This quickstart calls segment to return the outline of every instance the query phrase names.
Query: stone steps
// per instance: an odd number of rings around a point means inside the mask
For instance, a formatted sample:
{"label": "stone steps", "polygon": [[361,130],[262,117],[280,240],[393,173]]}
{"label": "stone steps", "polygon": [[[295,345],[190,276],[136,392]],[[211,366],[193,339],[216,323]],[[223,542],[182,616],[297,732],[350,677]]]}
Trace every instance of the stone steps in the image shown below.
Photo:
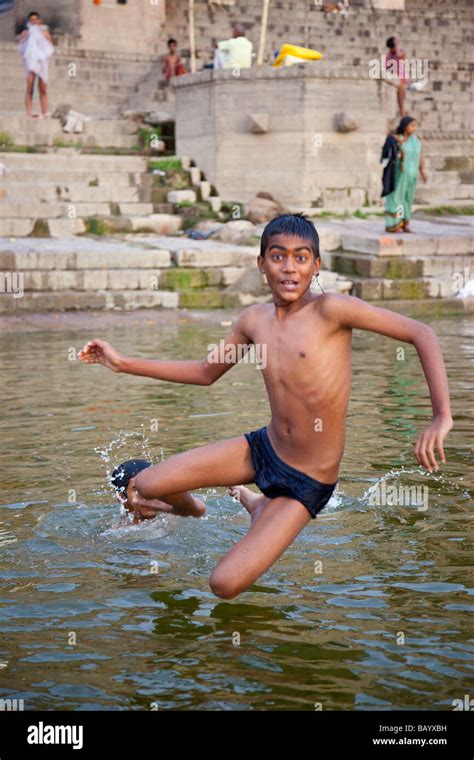
{"label": "stone steps", "polygon": [[[50,186],[32,186],[33,190],[28,194],[31,199],[28,203],[22,202],[21,187],[17,187],[3,199],[0,205],[0,217],[17,217],[44,218],[71,215],[71,206],[73,205],[78,216],[86,216],[98,214],[128,214],[133,207],[137,214],[146,214],[153,213],[154,205],[143,199],[140,188],[131,186],[115,186],[91,187],[85,186],[82,193],[71,193],[71,186],[57,184],[54,188]],[[119,209],[128,209],[123,212]],[[30,186],[25,184],[27,190]]]}
{"label": "stone steps", "polygon": [[[369,11],[363,8],[353,8],[349,15],[323,13],[317,4],[308,4],[305,8],[299,3],[281,2],[270,8],[267,41],[267,54],[278,48],[281,41],[297,41],[301,44],[313,47],[329,54],[372,48],[383,53],[385,49],[385,30],[397,28],[409,56],[414,50],[419,57],[422,51],[430,61],[437,55],[447,54],[450,59],[467,61],[469,57],[469,24],[465,23],[469,16],[465,13],[449,7],[415,13],[391,11]],[[225,11],[218,9],[212,15],[212,26],[207,8],[196,4],[196,34],[199,50],[211,50],[211,36],[220,39],[230,36],[233,24],[241,19],[242,8],[229,6]],[[248,35],[257,47],[261,20],[261,3],[248,1],[245,4],[245,17]],[[169,31],[179,39],[186,39],[187,30],[185,19],[171,8],[168,17]],[[427,41],[423,45],[423,34]]]}
{"label": "stone steps", "polygon": [[439,171],[434,170],[431,160],[427,160],[427,170],[430,174],[429,182],[424,187],[429,187],[443,185],[456,186],[462,183],[458,171],[453,170]]}
{"label": "stone steps", "polygon": [[157,268],[161,270],[172,265],[171,252],[163,248],[151,248],[144,245],[131,245],[124,240],[111,238],[98,242],[91,238],[57,240],[41,239],[20,239],[13,242],[0,238],[0,270],[18,270],[22,271],[45,270],[68,271],[81,270],[138,268],[151,269]]}
{"label": "stone steps", "polygon": [[[466,153],[456,156],[447,156],[444,154],[432,154],[425,150],[425,158],[428,159],[430,167],[440,173],[436,176],[442,177],[446,171],[457,171],[458,173],[463,170],[470,171],[474,168],[474,153],[470,155]],[[425,144],[429,147],[429,141]]]}
{"label": "stone steps", "polygon": [[[39,166],[35,169],[20,168],[16,169],[8,168],[8,182],[11,187],[17,187],[23,198],[25,192],[31,192],[34,187],[56,183],[60,185],[67,185],[71,180],[71,171],[48,169],[43,169]],[[99,174],[102,181],[115,186],[135,186],[140,184],[142,173],[125,171],[100,171],[86,168],[73,171],[73,175],[75,182],[94,186],[99,180]]]}
{"label": "stone steps", "polygon": [[[84,87],[88,85],[92,88],[100,88],[107,89],[109,85],[122,86],[126,89],[135,87],[140,81],[139,76],[144,76],[150,72],[150,64],[148,63],[143,67],[129,69],[128,64],[114,61],[112,65],[104,68],[96,59],[92,59],[84,65],[85,58],[82,62],[72,57],[68,58],[54,56],[50,61],[48,76],[48,83],[56,85],[66,83],[72,87]],[[19,54],[13,57],[0,48],[0,54],[7,87],[12,83],[16,84],[25,81],[25,75],[23,67],[23,62]],[[71,64],[76,64],[75,76],[69,74]]]}
{"label": "stone steps", "polygon": [[148,204],[118,204],[118,210],[123,212],[123,215],[111,215],[112,210],[108,204],[85,204],[82,208],[77,204],[72,204],[76,213],[76,218],[69,218],[70,206],[67,214],[60,216],[14,217],[0,218],[0,237],[8,237],[12,238],[29,236],[40,237],[64,238],[73,235],[82,235],[87,231],[86,220],[90,226],[90,230],[93,235],[96,227],[106,233],[138,233],[175,234],[179,232],[182,224],[182,218],[178,215],[154,213],[142,213],[149,210]]}
{"label": "stone steps", "polygon": [[8,193],[4,203],[19,201],[25,191],[33,202],[52,202],[56,201],[60,203],[68,202],[72,203],[121,202],[136,202],[142,200],[140,187],[120,185],[116,186],[111,183],[101,184],[94,186],[82,183],[70,182],[66,184],[30,185],[22,182],[18,187],[8,182]]}
{"label": "stone steps", "polygon": [[132,269],[91,269],[82,271],[47,271],[37,270],[24,272],[24,291],[60,291],[64,290],[79,291],[110,290],[152,290],[154,281],[158,282],[161,274],[160,270]]}
{"label": "stone steps", "polygon": [[198,291],[184,291],[180,292],[153,290],[134,290],[82,291],[67,290],[59,291],[31,291],[18,298],[0,293],[0,315],[15,315],[23,313],[56,312],[79,310],[105,311],[110,310],[122,311],[142,309],[161,308],[175,309],[180,308],[205,309],[218,308],[222,309],[242,307],[237,295],[213,288],[204,288]]}
{"label": "stone steps", "polygon": [[[53,113],[58,106],[65,104],[69,104],[73,109],[78,111],[86,116],[95,117],[102,119],[105,118],[113,119],[121,109],[121,102],[109,102],[99,99],[95,101],[89,101],[81,97],[73,100],[66,95],[62,98],[50,97],[48,99],[50,112]],[[1,104],[1,110],[4,112],[17,112],[23,107],[23,97],[18,98],[6,101]],[[33,99],[33,113],[40,113],[40,108],[39,100],[35,96]]]}
{"label": "stone steps", "polygon": [[430,279],[424,278],[397,280],[378,278],[355,278],[353,281],[353,289],[352,294],[366,301],[376,301],[380,300],[384,301],[397,300],[416,300],[439,296],[439,288],[432,284]]}
{"label": "stone steps", "polygon": [[[99,241],[89,238],[63,240],[37,239],[0,240],[0,270],[2,274],[2,287],[0,291],[0,313],[73,309],[130,309],[152,307],[177,308],[210,308],[240,305],[238,294],[228,293],[225,288],[236,282],[250,264],[255,266],[256,251],[231,245],[202,243],[176,238],[136,235],[125,240],[108,238]],[[162,240],[172,243],[170,250],[158,247]],[[10,281],[4,278],[5,274],[10,276]]]}
{"label": "stone steps", "polygon": [[139,156],[93,155],[82,154],[67,148],[64,152],[60,150],[50,153],[34,154],[7,152],[0,152],[0,162],[6,165],[8,169],[31,169],[33,165],[36,171],[62,171],[89,170],[99,172],[117,171],[136,172],[147,172],[148,162],[146,158]]}
{"label": "stone steps", "polygon": [[463,271],[472,267],[474,254],[454,254],[450,256],[427,257],[403,256],[396,256],[382,257],[343,250],[339,252],[325,253],[324,262],[331,270],[348,276],[352,278],[368,278],[372,279],[381,278],[391,280],[408,280],[423,277],[429,278],[435,276],[442,279],[451,278],[453,274]]}
{"label": "stone steps", "polygon": [[78,147],[129,150],[135,147],[138,142],[137,137],[130,135],[122,135],[98,136],[86,128],[82,133],[64,133],[60,129],[43,134],[39,134],[34,131],[22,132],[14,132],[14,145],[33,147],[53,147],[57,146],[66,147]]}
{"label": "stone steps", "polygon": [[456,285],[460,272],[455,272],[452,277],[448,278],[441,276],[419,277],[415,279],[405,279],[401,280],[378,278],[353,278],[353,287],[352,294],[367,301],[381,300],[385,301],[396,300],[448,299],[457,297],[458,290]]}
{"label": "stone steps", "polygon": [[18,298],[0,293],[0,314],[17,314],[30,312],[34,313],[52,311],[85,310],[134,310],[142,308],[179,308],[179,294],[167,291],[150,290],[82,291],[59,291],[32,292]]}
{"label": "stone steps", "polygon": [[[150,68],[158,63],[160,56],[155,55],[106,52],[102,50],[83,49],[77,43],[72,46],[68,44],[70,38],[63,38],[55,48],[55,52],[51,59],[49,68],[50,76],[54,76],[55,70],[68,72],[68,66],[72,63],[76,65],[76,74],[85,78],[96,79],[99,72],[102,78],[109,74],[118,78],[123,73],[125,81],[130,78],[134,79],[139,72],[143,77]],[[10,65],[14,69],[23,71],[23,62],[18,50],[18,45],[14,42],[2,42],[0,44],[0,55],[6,66]]]}
{"label": "stone steps", "polygon": [[36,218],[16,218],[0,218],[0,237],[8,237],[12,238],[21,237],[32,235],[48,235],[52,237],[64,237],[83,234],[86,230],[86,228],[83,220],[79,218],[73,219],[62,217],[54,218],[52,217],[43,222],[42,217]]}
{"label": "stone steps", "polygon": [[[66,75],[56,79],[48,77],[48,94],[57,102],[71,102],[77,95],[86,96],[91,96],[90,101],[98,99],[102,102],[120,103],[136,89],[133,81],[127,84],[119,78],[115,81],[104,82],[96,79],[91,81],[70,78]],[[25,82],[22,71],[21,76],[10,77],[2,87],[1,104],[3,109],[5,103],[17,101],[19,95],[24,96]]]}
{"label": "stone steps", "polygon": [[[120,85],[114,85],[115,92],[110,93],[93,93],[89,89],[73,91],[68,88],[48,88],[48,97],[49,109],[51,113],[60,105],[68,104],[74,109],[88,115],[99,115],[113,117],[122,107],[123,100],[120,94]],[[9,95],[7,92],[0,97],[0,110],[4,112],[19,111],[24,107],[24,84]],[[36,91],[33,96],[33,109],[39,108],[39,100]]]}
{"label": "stone steps", "polygon": [[318,229],[323,236],[332,231],[336,238],[331,241],[331,249],[322,252],[322,263],[332,270],[350,278],[353,284],[353,294],[365,300],[394,300],[456,297],[461,284],[472,278],[474,267],[474,220],[470,217],[448,217],[437,221],[426,221],[418,218],[412,219],[411,226],[415,232],[391,235],[383,232],[383,220],[321,224],[317,223]]}
{"label": "stone steps", "polygon": [[447,183],[443,186],[442,179],[436,184],[429,182],[425,185],[418,185],[416,190],[415,199],[417,203],[428,203],[432,205],[455,205],[457,200],[463,200],[474,199],[474,184],[462,183]]}
{"label": "stone steps", "polygon": [[[411,233],[391,234],[383,232],[383,218],[376,221],[352,220],[350,224],[342,222],[331,222],[328,228],[340,234],[341,249],[355,253],[361,253],[379,257],[404,256],[437,256],[470,255],[474,254],[473,231],[472,217],[460,218],[456,216],[456,222],[452,224],[445,224],[417,219],[410,225],[417,230]],[[327,228],[326,223],[322,222],[317,226],[323,230]]]}
{"label": "stone steps", "polygon": [[75,151],[60,151],[56,153],[36,154],[11,153],[5,152],[0,154],[0,162],[7,168],[0,180],[4,196],[0,203],[0,235],[8,237],[19,237],[34,235],[58,237],[84,233],[86,229],[86,220],[92,218],[105,219],[98,225],[104,227],[107,222],[119,229],[131,230],[143,228],[147,225],[160,231],[164,228],[176,231],[181,223],[181,218],[153,214],[154,207],[149,198],[150,193],[149,186],[143,183],[144,176],[148,176],[148,160],[143,157],[95,155],[80,154]]}
{"label": "stone steps", "polygon": [[[71,204],[68,208],[66,213],[59,215],[46,215],[41,209],[41,215],[36,216],[0,217],[0,237],[13,238],[31,236],[37,238],[50,237],[54,238],[68,237],[72,235],[81,235],[87,232],[97,235],[123,233],[143,232],[161,234],[177,234],[181,228],[182,216],[163,213],[149,213],[149,204],[119,204],[113,208],[107,204],[86,204],[82,207]],[[71,216],[75,211],[77,216]]]}
{"label": "stone steps", "polygon": [[474,165],[474,151],[472,143],[467,142],[450,144],[451,141],[446,141],[440,145],[439,141],[423,140],[423,148],[427,165],[428,181],[426,185],[418,183],[416,193],[416,202],[434,205],[454,205],[458,202],[467,201],[474,198],[474,176],[472,172]]}
{"label": "stone steps", "polygon": [[130,148],[137,144],[136,126],[126,119],[110,118],[92,118],[83,122],[83,131],[78,133],[68,133],[63,131],[60,120],[55,118],[41,119],[31,119],[22,114],[10,114],[0,113],[0,132],[7,133],[15,145],[26,146],[54,146],[56,142],[73,144],[80,143],[86,146],[112,147],[124,149]]}
{"label": "stone steps", "polygon": [[[124,54],[108,54],[101,51],[84,50],[61,42],[57,47],[50,63],[49,70],[48,92],[51,112],[60,104],[69,103],[73,108],[89,115],[97,114],[114,116],[132,96],[140,82],[148,75],[152,75],[159,65],[159,58],[155,56]],[[25,88],[25,76],[22,61],[15,43],[0,43],[0,63],[4,83],[0,91],[0,112],[22,110]],[[74,76],[70,76],[72,63],[75,67]],[[38,99],[35,93],[35,105]],[[28,141],[24,144],[36,144]]]}
{"label": "stone steps", "polygon": [[[0,131],[9,131],[13,137],[16,132],[28,132],[33,131],[39,134],[47,135],[52,129],[56,128],[61,134],[67,135],[69,133],[63,133],[61,127],[59,119],[54,118],[46,119],[30,119],[22,112],[16,112],[8,113],[2,112],[0,115]],[[91,131],[98,136],[107,135],[121,135],[125,134],[130,135],[136,127],[125,119],[102,119],[93,118],[84,122],[86,132]]]}

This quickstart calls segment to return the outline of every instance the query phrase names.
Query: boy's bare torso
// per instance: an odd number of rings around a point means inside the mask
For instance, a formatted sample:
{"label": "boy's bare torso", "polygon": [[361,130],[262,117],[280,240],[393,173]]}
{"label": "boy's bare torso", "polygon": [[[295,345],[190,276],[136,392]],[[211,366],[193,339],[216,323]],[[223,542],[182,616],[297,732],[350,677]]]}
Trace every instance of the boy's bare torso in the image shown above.
{"label": "boy's bare torso", "polygon": [[345,441],[345,424],[351,384],[351,329],[339,325],[324,316],[324,299],[329,296],[321,295],[281,317],[273,304],[263,304],[249,308],[242,323],[249,339],[256,345],[266,345],[266,367],[261,369],[269,398],[272,416],[268,429],[269,438],[277,454],[288,464],[323,482],[334,483],[337,479]]}

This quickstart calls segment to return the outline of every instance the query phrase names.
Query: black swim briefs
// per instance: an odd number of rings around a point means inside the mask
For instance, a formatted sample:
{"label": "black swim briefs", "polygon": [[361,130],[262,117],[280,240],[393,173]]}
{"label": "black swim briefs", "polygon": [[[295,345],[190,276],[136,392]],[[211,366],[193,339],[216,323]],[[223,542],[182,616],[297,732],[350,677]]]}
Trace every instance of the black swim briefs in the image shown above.
{"label": "black swim briefs", "polygon": [[285,463],[276,453],[271,444],[266,427],[245,434],[251,450],[252,465],[256,473],[255,483],[262,492],[270,498],[285,496],[298,500],[305,506],[314,519],[329,501],[335,489],[337,482],[330,484],[323,483],[307,475],[301,471]]}

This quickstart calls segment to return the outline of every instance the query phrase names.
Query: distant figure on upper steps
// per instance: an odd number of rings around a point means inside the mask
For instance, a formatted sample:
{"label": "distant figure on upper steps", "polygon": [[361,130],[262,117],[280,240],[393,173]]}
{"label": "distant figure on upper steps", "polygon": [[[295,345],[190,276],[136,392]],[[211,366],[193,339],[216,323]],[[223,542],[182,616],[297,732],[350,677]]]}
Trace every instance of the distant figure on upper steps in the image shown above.
{"label": "distant figure on upper steps", "polygon": [[181,57],[177,51],[177,42],[175,38],[170,38],[167,43],[168,47],[168,54],[163,58],[162,73],[167,83],[172,77],[182,75],[188,73],[186,67],[182,61]]}
{"label": "distant figure on upper steps", "polygon": [[[349,11],[349,0],[343,0],[343,2],[328,2],[324,3],[322,10],[326,13],[340,13],[343,15],[348,15]],[[319,5],[321,3],[316,3]]]}
{"label": "distant figure on upper steps", "polygon": [[[45,118],[49,116],[47,90],[48,68],[49,60],[54,51],[50,33],[47,26],[43,24],[40,15],[36,12],[31,12],[28,17],[27,26],[21,33],[19,43],[19,51],[24,61],[27,78],[25,101],[25,108],[28,116],[34,118]],[[34,88],[36,77],[38,81],[39,96],[41,111],[41,115],[32,112],[32,107]]]}
{"label": "distant figure on upper steps", "polygon": [[400,39],[396,36],[392,36],[387,39],[386,45],[389,49],[389,53],[385,57],[386,70],[391,72],[393,76],[390,78],[398,79],[398,83],[397,96],[400,115],[402,117],[407,115],[405,107],[405,92],[408,81],[406,70],[406,53],[400,46]]}
{"label": "distant figure on upper steps", "polygon": [[218,42],[214,58],[214,69],[220,69],[249,68],[252,64],[252,57],[253,43],[245,36],[245,29],[238,24],[234,29],[232,38]]}

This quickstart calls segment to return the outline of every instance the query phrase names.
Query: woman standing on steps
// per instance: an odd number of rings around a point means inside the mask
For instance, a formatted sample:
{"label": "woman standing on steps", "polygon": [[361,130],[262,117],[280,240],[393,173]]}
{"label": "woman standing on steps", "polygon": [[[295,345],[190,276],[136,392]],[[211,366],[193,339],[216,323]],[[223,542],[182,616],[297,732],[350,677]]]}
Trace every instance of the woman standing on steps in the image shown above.
{"label": "woman standing on steps", "polygon": [[416,121],[413,117],[405,116],[400,121],[397,132],[400,137],[401,157],[396,161],[395,172],[395,187],[394,191],[385,196],[385,217],[386,231],[394,233],[399,232],[411,232],[409,225],[412,213],[412,208],[416,187],[418,171],[419,171],[423,182],[427,182],[421,142],[415,134],[416,126]]}
{"label": "woman standing on steps", "polygon": [[38,118],[38,114],[32,114],[32,105],[35,79],[38,79],[39,96],[41,109],[41,114],[39,118],[49,117],[47,91],[48,67],[50,57],[54,52],[51,36],[46,25],[42,24],[41,18],[37,12],[31,12],[28,17],[27,28],[20,34],[19,51],[23,58],[27,77],[25,100],[26,113],[29,117]]}

